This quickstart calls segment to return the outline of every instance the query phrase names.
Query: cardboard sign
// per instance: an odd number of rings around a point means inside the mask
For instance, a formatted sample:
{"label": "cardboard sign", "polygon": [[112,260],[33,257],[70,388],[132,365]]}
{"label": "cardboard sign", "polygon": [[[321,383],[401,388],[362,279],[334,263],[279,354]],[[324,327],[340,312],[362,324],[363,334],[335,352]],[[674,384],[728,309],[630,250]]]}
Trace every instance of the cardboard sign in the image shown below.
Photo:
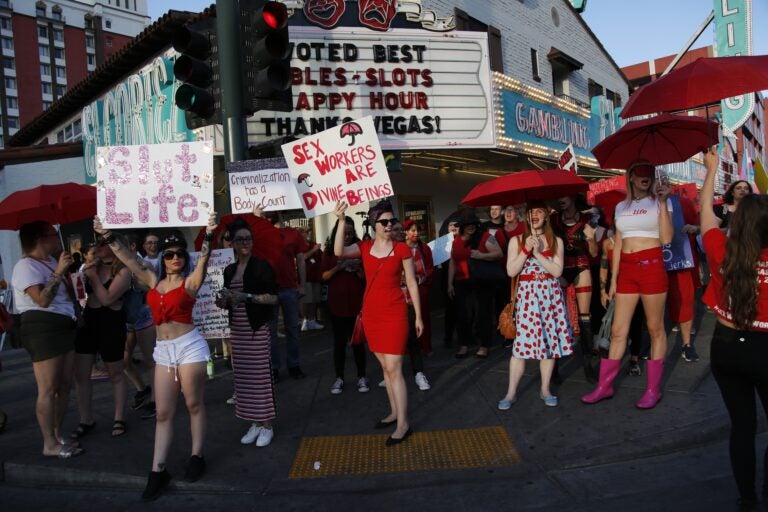
{"label": "cardboard sign", "polygon": [[433,262],[435,266],[442,264],[450,259],[454,235],[453,233],[449,233],[432,241],[427,244],[430,248],[432,252]]}
{"label": "cardboard sign", "polygon": [[[254,169],[256,160],[237,162],[237,167],[230,166],[228,178],[232,213],[251,213],[254,207],[258,206],[264,211],[299,209],[301,205],[291,174],[287,168],[277,169]],[[255,163],[250,167],[248,163]]]}
{"label": "cardboard sign", "polygon": [[577,174],[577,164],[576,155],[574,151],[573,144],[569,144],[564,152],[560,156],[558,162],[558,168],[564,170]]}
{"label": "cardboard sign", "polygon": [[[215,303],[217,294],[223,287],[223,272],[225,267],[235,261],[234,252],[231,248],[212,251],[209,259],[205,281],[198,292],[193,311],[193,322],[202,336],[208,339],[215,338],[230,338],[229,324],[228,311],[217,307]],[[199,257],[200,252],[191,252],[190,257],[191,269],[195,266]]]}
{"label": "cardboard sign", "polygon": [[206,225],[213,205],[213,150],[211,142],[187,142],[168,144],[101,147],[97,148],[97,212],[105,228],[131,228],[201,226]]}
{"label": "cardboard sign", "polygon": [[371,116],[334,127],[319,133],[281,146],[296,187],[306,217],[311,218],[333,211],[337,202],[344,199],[351,207],[393,195],[393,190]]}
{"label": "cardboard sign", "polygon": [[613,190],[626,192],[626,179],[624,175],[621,175],[603,179],[589,183],[589,188],[587,194],[587,201],[591,204],[595,201],[595,196]]}
{"label": "cardboard sign", "polygon": [[[685,224],[682,211],[682,207],[679,196],[671,195],[668,199],[671,203],[673,207],[672,215],[673,231],[674,233],[672,243],[667,245],[662,246],[663,257],[666,270],[673,271],[693,268],[694,264],[691,246],[688,235],[681,232],[682,228]],[[661,207],[665,207],[662,203]]]}

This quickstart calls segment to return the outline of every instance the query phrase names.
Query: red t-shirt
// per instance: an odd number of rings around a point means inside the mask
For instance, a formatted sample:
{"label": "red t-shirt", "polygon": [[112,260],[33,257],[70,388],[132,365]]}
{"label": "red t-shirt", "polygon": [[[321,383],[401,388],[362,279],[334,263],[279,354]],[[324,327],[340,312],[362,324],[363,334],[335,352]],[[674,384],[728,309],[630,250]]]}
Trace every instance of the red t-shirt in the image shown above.
{"label": "red t-shirt", "polygon": [[[731,315],[727,305],[727,298],[723,296],[723,277],[720,271],[726,252],[727,237],[720,229],[714,228],[703,234],[703,242],[711,275],[711,280],[701,300],[708,306],[721,318],[732,323]],[[757,315],[750,330],[768,332],[768,249],[763,249],[758,266],[758,294]]]}
{"label": "red t-shirt", "polygon": [[296,261],[296,256],[307,251],[309,247],[305,239],[299,231],[291,227],[285,227],[280,229],[280,233],[283,245],[282,259],[280,260],[279,265],[275,270],[278,284],[280,288],[296,288],[298,285]]}
{"label": "red t-shirt", "polygon": [[[360,312],[365,289],[365,283],[363,279],[359,277],[357,272],[353,272],[342,269],[336,272],[328,282],[328,296],[327,300],[328,308],[331,314],[338,317],[354,317]],[[323,272],[333,269],[337,264],[339,258],[334,255],[324,254],[322,262],[322,270]],[[361,266],[363,264],[358,260]]]}
{"label": "red t-shirt", "polygon": [[[453,259],[455,266],[454,280],[456,281],[469,279],[469,267],[468,263],[472,249],[471,247],[467,246],[467,241],[458,236],[454,238],[451,253],[451,258]],[[477,250],[483,253],[487,253],[488,251],[486,244],[491,234],[486,231],[481,238]]]}
{"label": "red t-shirt", "polygon": [[305,254],[306,278],[307,282],[314,283],[318,283],[322,282],[322,261],[324,257],[322,250],[318,247],[318,244],[313,242],[309,246],[308,251],[317,246],[318,250],[307,257]]}

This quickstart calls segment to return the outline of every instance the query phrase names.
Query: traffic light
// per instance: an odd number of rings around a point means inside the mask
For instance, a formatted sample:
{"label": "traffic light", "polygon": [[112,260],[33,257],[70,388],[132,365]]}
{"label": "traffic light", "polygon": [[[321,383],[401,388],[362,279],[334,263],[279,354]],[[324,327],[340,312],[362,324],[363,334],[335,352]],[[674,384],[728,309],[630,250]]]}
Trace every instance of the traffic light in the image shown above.
{"label": "traffic light", "polygon": [[209,18],[200,22],[177,29],[173,36],[172,45],[175,50],[180,53],[175,62],[173,70],[175,78],[184,83],[176,90],[175,99],[176,106],[185,111],[186,123],[189,130],[213,124],[221,124],[220,91],[217,36],[215,18]]}
{"label": "traffic light", "polygon": [[268,110],[288,112],[293,110],[290,65],[291,52],[288,29],[288,12],[285,4],[279,2],[262,0],[240,0],[241,17],[241,32],[243,47],[244,67],[243,65],[244,107],[249,116],[259,110]]}

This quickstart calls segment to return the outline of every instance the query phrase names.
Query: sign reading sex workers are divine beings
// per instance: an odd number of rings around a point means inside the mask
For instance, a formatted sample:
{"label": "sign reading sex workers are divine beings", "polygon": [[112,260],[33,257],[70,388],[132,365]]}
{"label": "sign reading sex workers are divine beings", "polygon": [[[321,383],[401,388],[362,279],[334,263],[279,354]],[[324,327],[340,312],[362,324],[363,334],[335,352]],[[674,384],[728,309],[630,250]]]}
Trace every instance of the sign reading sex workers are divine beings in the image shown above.
{"label": "sign reading sex workers are divine beings", "polygon": [[134,228],[200,226],[206,225],[213,205],[213,145],[207,141],[192,142],[142,145],[98,147],[96,154],[97,180],[97,212],[106,228]]}
{"label": "sign reading sex workers are divine beings", "polygon": [[372,117],[368,116],[283,145],[282,149],[307,219],[333,211],[337,202],[343,200],[352,206],[377,200],[394,194],[378,139]]}

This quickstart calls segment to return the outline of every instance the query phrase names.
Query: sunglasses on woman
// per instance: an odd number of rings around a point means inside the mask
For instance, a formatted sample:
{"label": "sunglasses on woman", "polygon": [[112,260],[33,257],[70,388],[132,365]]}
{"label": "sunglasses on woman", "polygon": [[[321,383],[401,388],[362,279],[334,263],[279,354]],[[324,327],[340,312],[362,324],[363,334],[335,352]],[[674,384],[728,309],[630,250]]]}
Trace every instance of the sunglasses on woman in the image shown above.
{"label": "sunglasses on woman", "polygon": [[179,251],[165,251],[163,254],[163,259],[169,261],[174,259],[174,257],[178,257],[180,259],[186,259],[187,255],[186,251],[182,250],[177,250]]}
{"label": "sunglasses on woman", "polygon": [[390,224],[395,225],[399,222],[397,218],[393,218],[389,219],[381,219],[376,221],[376,223],[380,223],[383,227],[386,227],[390,225]]}

